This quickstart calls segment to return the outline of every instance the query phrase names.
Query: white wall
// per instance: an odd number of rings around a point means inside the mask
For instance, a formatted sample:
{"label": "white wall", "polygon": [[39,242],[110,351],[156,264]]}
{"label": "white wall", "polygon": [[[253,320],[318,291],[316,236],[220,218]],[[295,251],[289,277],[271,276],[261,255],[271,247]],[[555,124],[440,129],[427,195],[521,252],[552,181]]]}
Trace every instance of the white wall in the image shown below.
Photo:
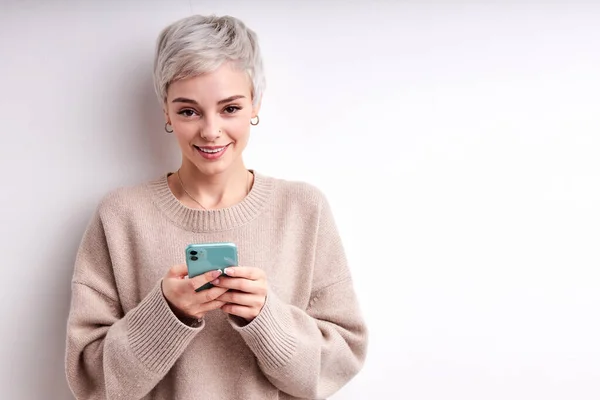
{"label": "white wall", "polygon": [[249,166],[275,176],[310,181],[325,190],[334,206],[371,332],[370,354],[364,370],[334,399],[578,399],[600,399],[600,251],[600,118],[600,4],[589,2],[449,2],[234,1],[0,1],[0,168],[5,175],[0,197],[0,251],[4,276],[0,281],[0,388],[4,399],[69,399],[63,371],[64,335],[74,254],[88,219],[100,196],[113,187],[147,180],[177,165],[179,158],[173,138],[164,135],[161,115],[151,87],[151,61],[155,37],[163,26],[190,13],[229,13],[245,20],[260,35],[268,74],[268,86],[259,124],[246,155]]}

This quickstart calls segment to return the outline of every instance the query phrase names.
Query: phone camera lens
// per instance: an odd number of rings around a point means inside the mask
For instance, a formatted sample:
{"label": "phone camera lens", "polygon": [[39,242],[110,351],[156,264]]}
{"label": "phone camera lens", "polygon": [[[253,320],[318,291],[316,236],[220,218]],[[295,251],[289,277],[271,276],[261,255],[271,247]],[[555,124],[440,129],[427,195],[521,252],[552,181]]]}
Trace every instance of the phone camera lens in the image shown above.
{"label": "phone camera lens", "polygon": [[193,257],[192,255],[191,260],[194,261],[198,260],[198,257],[194,256]]}
{"label": "phone camera lens", "polygon": [[197,253],[197,251],[193,250],[189,252],[191,253],[190,254],[195,256]]}

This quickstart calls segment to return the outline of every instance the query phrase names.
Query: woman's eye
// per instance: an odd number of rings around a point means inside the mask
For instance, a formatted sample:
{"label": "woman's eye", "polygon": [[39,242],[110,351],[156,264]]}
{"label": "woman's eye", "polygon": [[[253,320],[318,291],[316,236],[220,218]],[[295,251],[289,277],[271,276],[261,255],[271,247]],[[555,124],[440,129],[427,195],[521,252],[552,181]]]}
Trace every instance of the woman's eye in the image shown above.
{"label": "woman's eye", "polygon": [[240,110],[240,107],[234,106],[229,106],[224,109],[225,113],[232,114]]}
{"label": "woman's eye", "polygon": [[180,111],[177,113],[186,117],[191,117],[197,114],[194,110],[190,109],[185,109]]}

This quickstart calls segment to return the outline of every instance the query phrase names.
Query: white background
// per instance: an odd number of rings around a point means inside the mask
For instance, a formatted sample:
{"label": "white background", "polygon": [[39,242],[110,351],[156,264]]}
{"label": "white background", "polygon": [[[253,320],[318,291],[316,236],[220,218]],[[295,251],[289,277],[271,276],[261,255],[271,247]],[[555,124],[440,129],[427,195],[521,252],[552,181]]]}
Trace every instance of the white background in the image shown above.
{"label": "white background", "polygon": [[600,121],[600,3],[527,2],[221,1],[1,1],[0,15],[0,166],[4,179],[0,195],[0,314],[0,385],[3,399],[70,399],[64,375],[64,341],[74,255],[87,222],[101,195],[118,186],[142,182],[177,167],[180,157],[173,137],[164,134],[162,117],[152,89],[151,66],[156,35],[166,24],[192,13],[228,13],[244,20],[260,37],[269,80],[259,126],[254,129],[246,160],[249,167],[278,177],[308,181],[322,188],[330,199],[346,245],[356,286],[371,331],[369,356],[363,371],[333,398],[338,399],[512,399],[600,399]]}

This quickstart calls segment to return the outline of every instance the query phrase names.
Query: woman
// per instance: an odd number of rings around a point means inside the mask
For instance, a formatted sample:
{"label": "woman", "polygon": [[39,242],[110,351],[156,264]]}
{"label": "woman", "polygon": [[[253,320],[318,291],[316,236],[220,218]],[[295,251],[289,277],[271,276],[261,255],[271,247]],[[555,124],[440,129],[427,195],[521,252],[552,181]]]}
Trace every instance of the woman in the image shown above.
{"label": "woman", "polygon": [[[320,191],[309,184],[276,179],[245,168],[242,156],[252,126],[257,124],[264,84],[262,63],[256,34],[236,18],[191,16],[166,27],[158,39],[154,71],[156,91],[164,107],[165,129],[176,137],[182,153],[181,168],[146,184],[111,191],[101,202],[86,231],[77,256],[72,286],[72,303],[68,322],[66,366],[69,385],[77,399],[260,399],[325,398],[339,389],[359,371],[366,357],[367,331],[359,310],[345,256],[328,203]],[[183,257],[188,243],[233,242],[239,247],[239,265],[188,279]],[[212,288],[195,291],[209,282]]]}

